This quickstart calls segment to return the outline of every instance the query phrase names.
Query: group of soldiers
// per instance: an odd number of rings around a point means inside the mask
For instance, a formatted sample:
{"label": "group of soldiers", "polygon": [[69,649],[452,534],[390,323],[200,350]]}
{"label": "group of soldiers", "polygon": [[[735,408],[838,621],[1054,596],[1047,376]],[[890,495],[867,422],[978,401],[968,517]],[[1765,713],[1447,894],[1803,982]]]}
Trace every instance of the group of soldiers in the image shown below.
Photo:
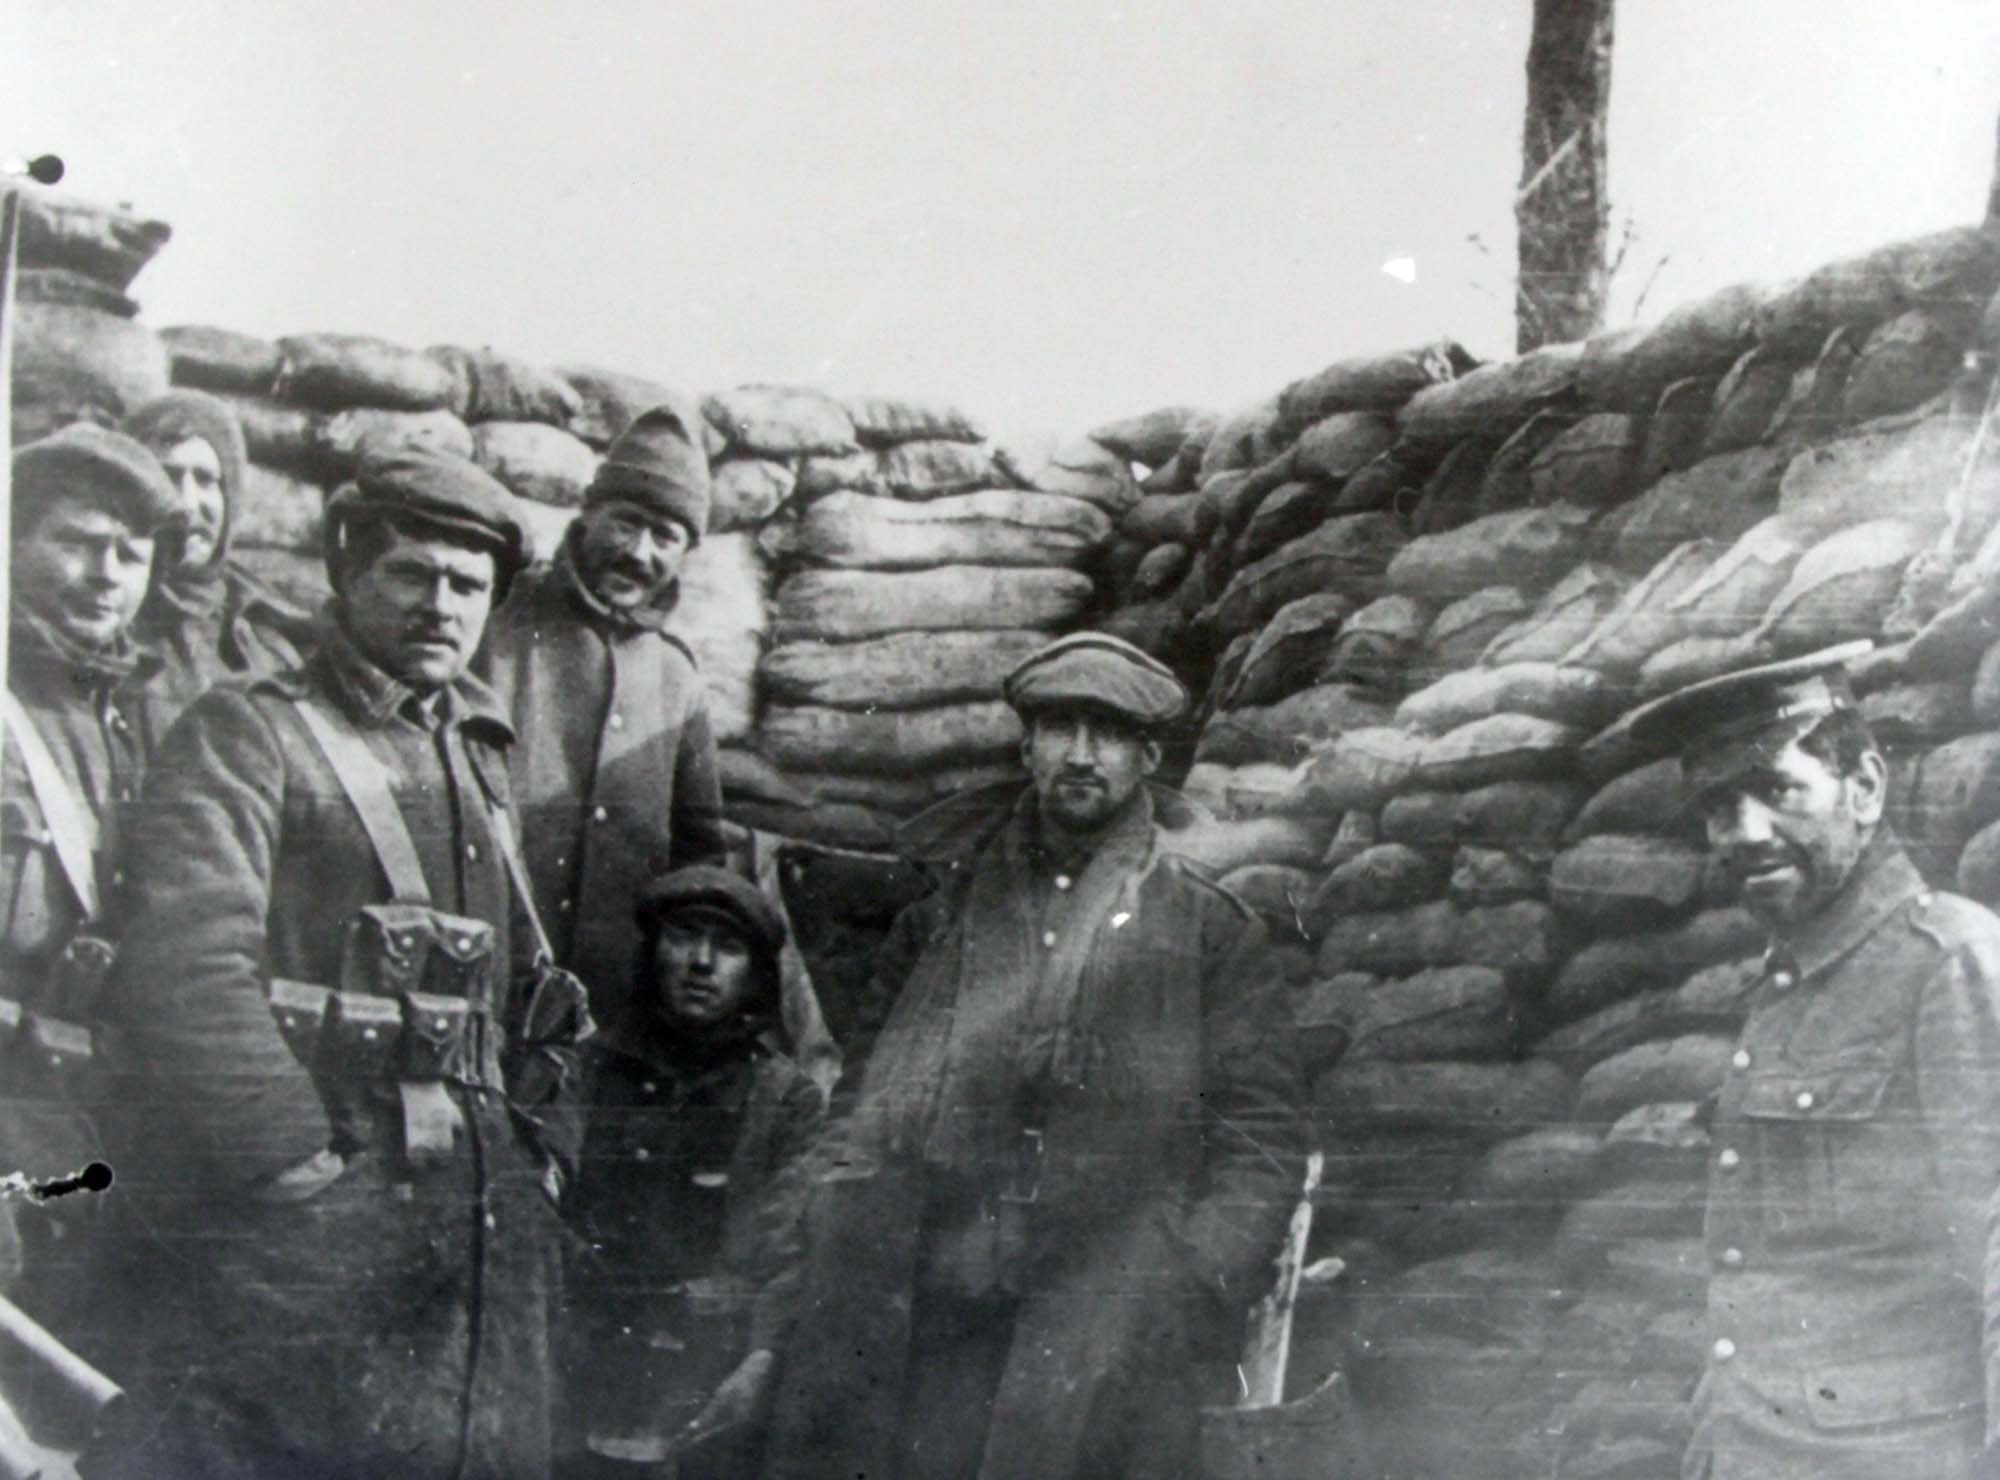
{"label": "group of soldiers", "polygon": [[[911,823],[901,844],[935,882],[878,953],[874,999],[890,1005],[839,1076],[779,898],[723,824],[715,743],[694,658],[668,628],[710,498],[700,435],[665,406],[643,414],[609,450],[559,550],[536,566],[509,495],[470,461],[423,449],[373,449],[324,511],[328,608],[302,612],[234,563],[244,444],[224,404],[184,390],[138,410],[120,431],[76,424],[14,454],[0,881],[0,1165],[45,1180],[100,1160],[115,1171],[110,1194],[0,1200],[0,1288],[123,1389],[74,1467],[88,1477],[585,1477],[1193,1477],[1200,1407],[1232,1396],[1245,1307],[1261,1293],[1300,1186],[1308,1136],[1288,1008],[1256,916],[1168,843],[1189,807],[1154,777],[1190,696],[1172,671],[1119,639],[1087,632],[1055,640],[999,679],[1024,728],[1021,780],[957,797]],[[1709,1356],[1688,1476],[1955,1476],[1990,1472],[2000,1401],[2000,922],[1978,904],[1927,889],[1883,818],[1889,779],[1833,651],[1698,683],[1629,717],[1636,747],[1679,751],[1690,808],[1771,944],[1730,1073],[1711,1110]]]}

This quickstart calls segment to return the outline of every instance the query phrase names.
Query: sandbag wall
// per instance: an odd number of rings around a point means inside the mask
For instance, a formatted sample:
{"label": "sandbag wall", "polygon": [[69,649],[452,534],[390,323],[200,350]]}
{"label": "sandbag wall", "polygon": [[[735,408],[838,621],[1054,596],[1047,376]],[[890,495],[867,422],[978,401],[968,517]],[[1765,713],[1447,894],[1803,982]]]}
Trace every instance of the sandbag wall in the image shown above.
{"label": "sandbag wall", "polygon": [[1643,327],[1476,368],[1451,344],[1337,364],[1219,426],[1174,409],[1101,431],[1153,470],[1112,544],[1119,607],[1105,622],[1178,665],[1205,695],[1186,786],[1221,818],[1182,834],[1271,924],[1315,1073],[1314,1112],[1330,1163],[1315,1253],[1341,1253],[1349,1271],[1305,1296],[1294,1389],[1343,1366],[1372,1414],[1388,1473],[1675,1475],[1702,1346],[1706,1258],[1699,1234],[1710,1145],[1696,1108],[1726,1074],[1762,939],[1712,876],[1679,802],[1676,764],[1635,754],[1612,721],[1636,701],[1741,664],[1868,636],[1879,645],[1857,674],[1865,709],[1892,755],[1892,816],[1933,882],[2000,903],[2000,456],[1983,424],[2000,336],[2000,242],[1966,229],[1887,247],[1776,288],[1735,287]]}

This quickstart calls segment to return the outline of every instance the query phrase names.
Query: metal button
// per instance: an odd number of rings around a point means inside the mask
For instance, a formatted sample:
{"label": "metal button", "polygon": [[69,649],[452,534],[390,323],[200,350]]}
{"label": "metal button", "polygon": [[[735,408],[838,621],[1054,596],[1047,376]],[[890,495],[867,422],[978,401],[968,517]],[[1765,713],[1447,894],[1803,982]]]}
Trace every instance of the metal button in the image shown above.
{"label": "metal button", "polygon": [[122,887],[125,881],[125,875],[123,870],[114,870],[112,876],[112,882],[115,887]]}
{"label": "metal button", "polygon": [[1067,874],[1059,874],[1054,879],[1054,885],[1058,890],[1067,891],[1072,887],[1073,881]]}
{"label": "metal button", "polygon": [[650,1160],[651,1154],[650,1150],[643,1146],[635,1148],[634,1155],[634,1159],[640,1162],[645,1162]]}
{"label": "metal button", "polygon": [[558,907],[560,911],[567,913],[573,909],[573,901],[567,897],[559,901]]}
{"label": "metal button", "polygon": [[470,951],[473,945],[473,941],[470,936],[462,935],[456,938],[458,947],[461,951]]}
{"label": "metal button", "polygon": [[473,861],[477,861],[479,857],[479,851],[476,844],[467,844],[466,853],[469,860]]}
{"label": "metal button", "polygon": [[612,729],[622,729],[624,724],[622,713],[614,712],[609,717],[609,724]]}
{"label": "metal button", "polygon": [[449,1026],[449,1019],[442,1017],[434,1018],[434,1026],[439,1031],[446,1030]]}
{"label": "metal button", "polygon": [[1741,1249],[1731,1247],[1723,1250],[1720,1256],[1721,1261],[1726,1267],[1737,1268],[1743,1265],[1745,1257]]}
{"label": "metal button", "polygon": [[493,1213],[489,1212],[484,1216],[484,1226],[489,1231],[497,1229],[497,1218]]}
{"label": "metal button", "polygon": [[1732,1065],[1737,1071],[1749,1069],[1752,1060],[1751,1056],[1747,1049],[1738,1049],[1731,1058]]}
{"label": "metal button", "polygon": [[600,805],[594,808],[592,814],[593,820],[600,823],[608,820],[608,812],[606,808]]}
{"label": "metal button", "polygon": [[1773,973],[1771,979],[1774,986],[1781,990],[1787,989],[1794,985],[1796,978],[1795,974],[1790,970],[1781,968]]}
{"label": "metal button", "polygon": [[1810,1090],[1800,1090],[1795,1099],[1795,1103],[1798,1109],[1805,1110],[1812,1108],[1815,1103],[1815,1096]]}
{"label": "metal button", "polygon": [[642,1092],[649,1095],[657,1093],[657,1083],[653,1081],[644,1081],[641,1086]]}
{"label": "metal button", "polygon": [[1057,941],[1057,937],[1055,931],[1045,931],[1042,936],[1042,942],[1045,947],[1053,948]]}
{"label": "metal button", "polygon": [[1724,1337],[1716,1340],[1713,1345],[1712,1350],[1715,1361],[1727,1361],[1733,1358],[1736,1353],[1736,1345],[1730,1338]]}
{"label": "metal button", "polygon": [[364,1028],[361,1036],[366,1041],[375,1041],[379,1036],[379,1030],[373,1027]]}
{"label": "metal button", "polygon": [[1718,1165],[1722,1170],[1735,1170],[1740,1164],[1741,1158],[1739,1152],[1734,1148],[1725,1148],[1720,1151],[1717,1159]]}

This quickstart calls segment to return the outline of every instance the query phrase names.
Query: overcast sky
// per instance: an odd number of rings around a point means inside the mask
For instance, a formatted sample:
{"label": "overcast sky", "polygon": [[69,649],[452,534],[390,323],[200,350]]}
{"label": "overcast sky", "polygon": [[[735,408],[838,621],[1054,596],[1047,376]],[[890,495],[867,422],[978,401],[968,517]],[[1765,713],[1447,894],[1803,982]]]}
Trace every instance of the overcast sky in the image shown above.
{"label": "overcast sky", "polygon": [[[168,219],[176,235],[134,287],[150,323],[211,322],[271,335],[306,329],[364,330],[411,343],[488,343],[547,362],[590,360],[700,390],[755,379],[949,395],[1003,430],[1070,430],[1174,400],[1232,409],[1336,358],[1451,333],[1482,355],[1511,348],[1512,229],[1530,0],[1115,0],[1097,4],[1041,0],[573,0],[565,5],[164,0],[9,0],[0,66],[0,153],[60,152],[73,189]],[[1984,204],[2000,104],[2000,5],[1991,0],[1619,0],[1610,137],[1614,222],[1636,232],[1616,284],[1613,322],[1650,316],[1734,280],[1783,277],[1881,241],[1976,219]],[[1380,270],[1401,256],[1415,261],[1414,284]]]}

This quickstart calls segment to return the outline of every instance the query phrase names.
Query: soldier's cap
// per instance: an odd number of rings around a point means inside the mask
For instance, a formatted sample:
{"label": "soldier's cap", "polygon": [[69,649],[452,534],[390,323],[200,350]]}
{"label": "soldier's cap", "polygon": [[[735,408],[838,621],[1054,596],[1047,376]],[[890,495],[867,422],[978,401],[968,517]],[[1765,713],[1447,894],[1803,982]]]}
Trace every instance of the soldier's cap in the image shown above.
{"label": "soldier's cap", "polygon": [[104,509],[142,536],[149,536],[183,516],[180,496],[151,450],[130,436],[89,423],[74,423],[18,449],[10,460],[16,527],[24,528],[42,512],[40,506],[62,496],[82,499]]}
{"label": "soldier's cap", "polygon": [[1679,754],[1682,764],[1682,788],[1688,799],[1699,799],[1748,770],[1768,763],[1789,744],[1809,734],[1831,715],[1858,707],[1846,674],[1846,665],[1873,650],[1873,642],[1861,640],[1695,682],[1636,709],[1624,721],[1634,744],[1647,754]]}
{"label": "soldier's cap", "polygon": [[1056,639],[1023,660],[1004,678],[1003,697],[1025,720],[1050,709],[1092,708],[1114,714],[1147,731],[1175,721],[1191,702],[1188,690],[1168,667],[1129,642],[1107,633],[1081,632]]}
{"label": "soldier's cap", "polygon": [[612,499],[627,500],[679,521],[689,529],[691,542],[698,542],[706,531],[711,505],[711,488],[706,453],[680,412],[666,404],[642,412],[607,450],[584,497],[585,509]]}
{"label": "soldier's cap", "polygon": [[777,909],[754,883],[727,868],[709,865],[684,867],[654,878],[642,888],[634,907],[635,922],[648,937],[671,917],[706,916],[723,920],[741,932],[761,957],[774,960],[786,939],[786,926]]}
{"label": "soldier's cap", "polygon": [[528,562],[531,548],[526,528],[515,511],[514,496],[476,464],[458,455],[423,447],[398,447],[367,451],[353,480],[330,500],[325,511],[324,538],[329,572],[338,570],[349,527],[359,520],[386,519],[401,525],[427,526],[464,538],[491,551],[495,558],[495,604],[502,597],[514,574]]}

